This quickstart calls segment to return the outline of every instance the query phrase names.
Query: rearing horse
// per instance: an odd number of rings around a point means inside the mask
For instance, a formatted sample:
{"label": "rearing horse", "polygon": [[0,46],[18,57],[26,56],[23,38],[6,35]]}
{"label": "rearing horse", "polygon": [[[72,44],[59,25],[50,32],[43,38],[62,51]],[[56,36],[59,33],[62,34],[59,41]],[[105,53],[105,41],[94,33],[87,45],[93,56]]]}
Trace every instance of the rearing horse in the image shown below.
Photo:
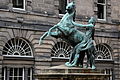
{"label": "rearing horse", "polygon": [[[73,28],[76,26],[80,27],[84,27],[88,25],[86,25],[78,24],[73,21],[73,19],[75,12],[75,4],[76,3],[72,2],[68,4],[66,8],[67,12],[63,17],[59,23],[58,24],[53,26],[53,27],[48,30],[50,31],[45,32],[41,38],[40,39],[39,44],[41,44],[43,39],[48,36],[51,36],[56,38],[60,38],[67,42],[68,43],[69,43],[73,46],[73,50],[70,57],[69,62],[65,63],[66,66],[78,66],[80,65],[79,61],[80,63],[79,59],[80,61],[80,55],[81,51],[87,50],[91,48],[92,46],[93,48],[93,43],[92,39],[88,38],[85,33],[82,32],[77,30],[78,29]],[[56,29],[58,30],[53,32],[53,30],[54,30]],[[94,69],[94,67],[93,63],[91,67],[93,67]],[[91,23],[89,26],[93,26]]]}

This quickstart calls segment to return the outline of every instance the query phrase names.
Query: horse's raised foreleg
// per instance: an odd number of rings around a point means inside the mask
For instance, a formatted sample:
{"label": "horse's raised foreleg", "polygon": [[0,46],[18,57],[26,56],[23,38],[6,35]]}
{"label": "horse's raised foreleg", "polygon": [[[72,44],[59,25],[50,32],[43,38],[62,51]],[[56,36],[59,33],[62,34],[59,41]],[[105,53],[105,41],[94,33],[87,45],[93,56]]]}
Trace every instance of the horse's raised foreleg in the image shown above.
{"label": "horse's raised foreleg", "polygon": [[44,38],[48,36],[48,32],[46,32],[40,37],[39,44],[40,46],[43,42]]}
{"label": "horse's raised foreleg", "polygon": [[57,38],[61,35],[61,33],[57,31],[53,32],[46,32],[40,37],[39,44],[40,46],[42,44],[44,39],[49,36],[51,36]]}

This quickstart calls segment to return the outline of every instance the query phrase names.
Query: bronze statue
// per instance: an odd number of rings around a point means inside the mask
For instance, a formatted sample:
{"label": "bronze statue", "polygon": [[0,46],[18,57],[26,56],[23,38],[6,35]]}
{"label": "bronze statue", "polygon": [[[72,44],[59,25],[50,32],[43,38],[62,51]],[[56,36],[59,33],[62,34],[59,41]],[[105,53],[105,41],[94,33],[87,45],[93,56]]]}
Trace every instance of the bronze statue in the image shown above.
{"label": "bronze statue", "polygon": [[81,52],[84,51],[88,53],[89,52],[90,52],[89,54],[88,61],[91,65],[89,66],[93,69],[95,69],[94,62],[94,56],[92,54],[94,50],[93,39],[92,41],[91,35],[91,33],[92,35],[91,30],[88,30],[86,33],[86,34],[76,29],[75,30],[75,26],[80,27],[87,27],[91,29],[94,27],[94,18],[92,18],[89,20],[89,24],[87,25],[85,25],[79,24],[73,21],[73,20],[75,13],[75,4],[76,3],[72,2],[68,4],[66,8],[67,12],[63,17],[59,23],[55,25],[51,28],[50,27],[49,31],[45,32],[41,38],[40,39],[39,44],[42,44],[42,41],[45,37],[50,36],[57,38],[61,38],[62,39],[73,46],[73,50],[70,57],[69,62],[66,62],[65,65],[68,66],[79,66],[82,64],[80,63],[82,59],[81,59],[80,55],[81,57]]}

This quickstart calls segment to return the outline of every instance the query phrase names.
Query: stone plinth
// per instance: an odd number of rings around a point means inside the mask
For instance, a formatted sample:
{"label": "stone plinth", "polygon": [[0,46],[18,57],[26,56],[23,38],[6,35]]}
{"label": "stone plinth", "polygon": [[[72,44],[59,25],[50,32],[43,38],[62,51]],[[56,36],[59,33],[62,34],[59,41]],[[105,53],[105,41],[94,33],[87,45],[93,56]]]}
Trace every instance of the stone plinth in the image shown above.
{"label": "stone plinth", "polygon": [[103,71],[97,70],[87,69],[83,68],[71,67],[67,67],[63,65],[59,65],[61,66],[52,67],[47,69],[42,69],[40,70],[40,74],[37,74],[33,75],[37,78],[39,79],[37,80],[107,80],[107,79],[110,75],[103,74]]}

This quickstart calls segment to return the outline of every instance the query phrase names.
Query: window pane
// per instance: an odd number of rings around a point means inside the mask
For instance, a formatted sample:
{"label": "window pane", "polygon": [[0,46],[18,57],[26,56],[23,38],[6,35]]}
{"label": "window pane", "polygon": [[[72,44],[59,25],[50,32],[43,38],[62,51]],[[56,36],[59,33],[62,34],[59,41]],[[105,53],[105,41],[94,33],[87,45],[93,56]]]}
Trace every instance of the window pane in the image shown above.
{"label": "window pane", "polygon": [[2,77],[2,80],[4,80],[4,77]]}
{"label": "window pane", "polygon": [[28,76],[30,76],[30,68],[28,68]]}
{"label": "window pane", "polygon": [[19,77],[19,80],[22,80],[22,77]]}
{"label": "window pane", "polygon": [[23,69],[21,68],[19,68],[19,76],[22,76],[23,74]]}
{"label": "window pane", "polygon": [[18,8],[22,8],[23,10],[24,6],[24,0],[12,0],[13,4],[13,7]]}
{"label": "window pane", "polygon": [[30,80],[30,77],[28,77],[28,80]]}
{"label": "window pane", "polygon": [[14,68],[14,76],[17,76],[18,69],[16,68]]}
{"label": "window pane", "polygon": [[13,76],[13,68],[10,68],[10,76]]}
{"label": "window pane", "polygon": [[9,80],[13,80],[13,78],[11,77],[9,77]]}
{"label": "window pane", "polygon": [[59,13],[61,14],[65,14],[65,12],[67,4],[67,0],[59,0]]}
{"label": "window pane", "polygon": [[2,68],[2,76],[4,76],[4,68]]}
{"label": "window pane", "polygon": [[105,3],[105,0],[98,0],[98,3]]}
{"label": "window pane", "polygon": [[16,1],[18,0],[12,0],[13,6],[14,7],[15,7],[17,2]]}
{"label": "window pane", "polygon": [[98,18],[100,19],[104,19],[104,6],[99,4],[97,5],[98,7]]}
{"label": "window pane", "polygon": [[14,77],[14,80],[17,80],[17,77]]}

